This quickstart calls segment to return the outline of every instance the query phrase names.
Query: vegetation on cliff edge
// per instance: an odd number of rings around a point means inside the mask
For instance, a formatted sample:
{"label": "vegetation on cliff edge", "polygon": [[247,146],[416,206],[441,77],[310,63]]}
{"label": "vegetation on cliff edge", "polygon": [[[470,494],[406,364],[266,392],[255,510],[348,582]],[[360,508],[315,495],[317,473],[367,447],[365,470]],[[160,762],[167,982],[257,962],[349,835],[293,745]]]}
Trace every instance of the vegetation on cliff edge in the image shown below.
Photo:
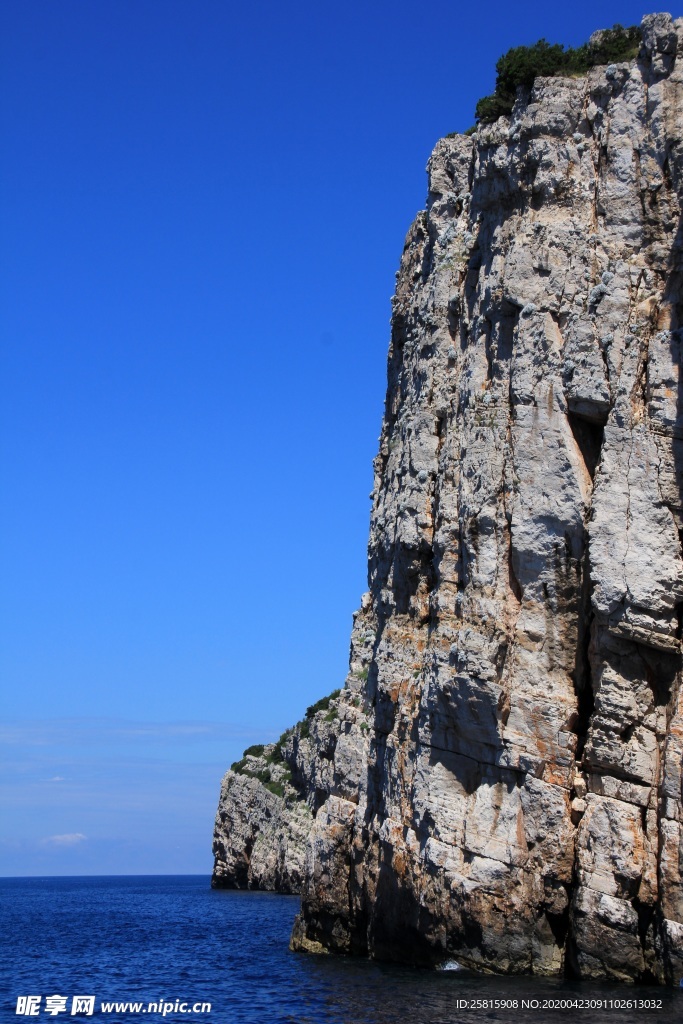
{"label": "vegetation on cliff edge", "polygon": [[537,76],[572,75],[584,74],[592,67],[631,60],[637,56],[641,41],[641,29],[637,26],[624,27],[618,24],[611,28],[594,34],[590,41],[576,48],[548,43],[544,38],[529,46],[513,47],[500,57],[496,65],[496,85],[494,93],[479,100],[476,105],[475,116],[478,123],[491,124],[503,115],[508,116],[512,111],[519,86],[530,90]]}
{"label": "vegetation on cliff edge", "polygon": [[[267,789],[279,796],[283,796],[283,782],[290,782],[292,772],[285,768],[278,772],[279,779],[272,779],[270,765],[281,765],[285,761],[283,747],[294,731],[298,728],[300,738],[307,738],[310,734],[310,721],[320,712],[326,711],[325,722],[331,722],[337,715],[336,706],[330,709],[330,703],[340,697],[341,689],[337,689],[306,709],[305,717],[294,727],[283,732],[276,743],[268,751],[265,744],[254,744],[244,750],[242,758],[231,765],[231,772],[258,779]],[[255,758],[265,762],[266,768],[255,769],[249,766],[249,758]]]}

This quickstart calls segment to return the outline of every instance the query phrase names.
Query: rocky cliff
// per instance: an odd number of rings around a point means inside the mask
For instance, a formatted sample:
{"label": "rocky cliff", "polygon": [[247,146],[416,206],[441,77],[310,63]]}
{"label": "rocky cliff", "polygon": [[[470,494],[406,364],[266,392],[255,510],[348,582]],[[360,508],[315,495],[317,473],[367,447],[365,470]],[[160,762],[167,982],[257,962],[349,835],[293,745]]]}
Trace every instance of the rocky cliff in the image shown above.
{"label": "rocky cliff", "polygon": [[217,818],[215,883],[301,890],[303,903],[291,942],[298,950],[351,952],[424,964],[451,957],[475,969],[675,983],[683,976],[683,919],[681,611],[683,604],[683,374],[683,21],[657,14],[643,19],[643,45],[638,60],[594,69],[583,77],[537,79],[530,95],[520,97],[511,115],[470,135],[442,138],[429,161],[429,200],[407,235],[393,305],[386,408],[375,472],[369,553],[369,589],[355,618],[348,680],[340,696],[225,778]]}

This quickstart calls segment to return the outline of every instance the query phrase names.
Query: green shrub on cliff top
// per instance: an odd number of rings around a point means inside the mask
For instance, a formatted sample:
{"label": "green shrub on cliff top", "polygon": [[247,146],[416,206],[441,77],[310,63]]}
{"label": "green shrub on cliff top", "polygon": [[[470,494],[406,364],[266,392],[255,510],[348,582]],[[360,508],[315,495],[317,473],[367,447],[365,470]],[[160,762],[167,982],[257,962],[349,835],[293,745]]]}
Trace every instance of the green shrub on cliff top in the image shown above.
{"label": "green shrub on cliff top", "polygon": [[262,756],[264,749],[264,744],[256,744],[247,748],[243,753],[243,758],[250,755],[255,757]]}
{"label": "green shrub on cliff top", "polygon": [[313,705],[309,706],[306,711],[306,718],[310,720],[312,718],[320,711],[326,711],[329,707],[330,702],[340,696],[341,690],[337,689],[327,696],[322,698]]}
{"label": "green shrub on cliff top", "polygon": [[304,719],[297,723],[300,739],[307,739],[310,735],[310,721],[320,712],[329,711],[324,721],[330,722],[336,715],[336,710],[328,710],[331,702],[340,696],[341,689],[337,689],[328,695],[307,708]]}
{"label": "green shrub on cliff top", "polygon": [[493,94],[480,99],[476,105],[475,116],[479,123],[488,124],[494,122],[498,117],[511,114],[518,87],[531,88],[536,77],[543,76],[585,74],[591,67],[634,59],[638,54],[641,38],[640,27],[634,26],[625,28],[617,24],[611,29],[607,29],[596,35],[593,41],[576,48],[566,48],[561,44],[550,44],[543,38],[531,46],[513,47],[500,57],[496,65],[496,88]]}
{"label": "green shrub on cliff top", "polygon": [[272,752],[268,759],[272,762],[280,762],[284,761],[284,755],[283,748],[286,743],[292,734],[293,730],[292,727],[282,733],[278,740],[275,744]]}

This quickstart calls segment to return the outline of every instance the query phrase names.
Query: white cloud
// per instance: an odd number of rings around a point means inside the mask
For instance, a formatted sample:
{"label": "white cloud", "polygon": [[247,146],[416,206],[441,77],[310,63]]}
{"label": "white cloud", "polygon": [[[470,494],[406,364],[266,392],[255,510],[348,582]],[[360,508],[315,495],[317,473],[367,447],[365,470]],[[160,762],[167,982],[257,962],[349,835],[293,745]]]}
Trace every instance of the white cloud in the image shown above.
{"label": "white cloud", "polygon": [[41,840],[41,845],[50,845],[60,847],[77,845],[88,837],[81,833],[70,833],[68,834],[54,835]]}
{"label": "white cloud", "polygon": [[65,777],[57,775],[45,780],[47,782],[60,782],[65,781]]}

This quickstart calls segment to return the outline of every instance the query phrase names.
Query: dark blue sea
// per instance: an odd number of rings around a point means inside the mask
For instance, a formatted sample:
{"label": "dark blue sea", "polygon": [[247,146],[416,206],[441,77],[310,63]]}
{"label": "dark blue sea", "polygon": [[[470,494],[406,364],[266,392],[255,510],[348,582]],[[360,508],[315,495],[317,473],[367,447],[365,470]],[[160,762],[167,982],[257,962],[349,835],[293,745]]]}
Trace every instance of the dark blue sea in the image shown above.
{"label": "dark blue sea", "polygon": [[410,969],[344,957],[313,957],[288,951],[288,940],[299,899],[271,894],[211,890],[206,876],[142,876],[134,877],[2,879],[0,885],[2,900],[0,1013],[2,1022],[93,1021],[120,1024],[136,1021],[217,1024],[403,1024],[447,1024],[494,1021],[542,1024],[561,1021],[682,1024],[683,991],[483,976],[455,969],[441,972]]}

